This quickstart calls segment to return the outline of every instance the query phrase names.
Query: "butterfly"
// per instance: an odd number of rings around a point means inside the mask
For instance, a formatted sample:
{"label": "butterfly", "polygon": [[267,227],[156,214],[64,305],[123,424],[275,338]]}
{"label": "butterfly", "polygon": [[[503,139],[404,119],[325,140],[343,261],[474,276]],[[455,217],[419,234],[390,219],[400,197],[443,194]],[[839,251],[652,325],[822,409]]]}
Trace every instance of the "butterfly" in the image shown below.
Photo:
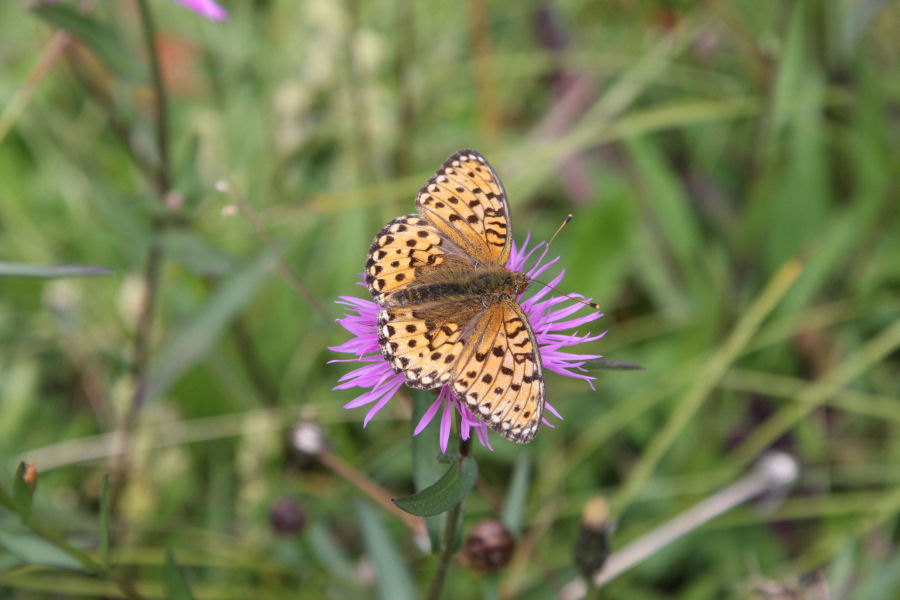
{"label": "butterfly", "polygon": [[526,274],[505,268],[511,251],[512,235],[509,204],[501,179],[483,156],[472,150],[460,150],[448,158],[432,178],[420,189],[415,200],[418,213],[400,216],[383,227],[371,245],[365,267],[366,283],[373,300],[381,307],[377,321],[378,341],[385,358],[411,388],[428,389],[446,386],[484,423],[512,442],[527,443],[534,438],[541,422],[545,398],[545,384],[538,345],[529,321],[517,299],[531,282]]}

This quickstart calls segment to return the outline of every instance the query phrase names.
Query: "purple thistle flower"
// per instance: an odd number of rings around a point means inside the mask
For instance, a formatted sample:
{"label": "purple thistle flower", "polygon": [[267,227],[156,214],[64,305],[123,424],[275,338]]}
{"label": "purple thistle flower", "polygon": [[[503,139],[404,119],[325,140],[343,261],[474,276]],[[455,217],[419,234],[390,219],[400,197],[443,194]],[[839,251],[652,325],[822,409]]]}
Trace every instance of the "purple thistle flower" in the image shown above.
{"label": "purple thistle flower", "polygon": [[[364,428],[405,383],[404,374],[395,372],[384,358],[378,343],[377,320],[380,307],[372,300],[343,296],[336,303],[348,307],[344,317],[337,321],[354,336],[346,342],[330,349],[336,352],[352,354],[355,358],[339,359],[328,362],[356,362],[364,364],[343,376],[334,390],[358,387],[368,390],[345,405],[345,410],[371,405],[364,419]],[[587,374],[583,364],[601,355],[565,353],[562,348],[601,339],[605,332],[596,335],[565,332],[604,316],[598,311],[572,318],[574,314],[587,307],[573,298],[585,298],[578,294],[548,297],[550,287],[540,286],[537,292],[526,299],[519,298],[520,305],[527,316],[536,337],[544,370],[587,381],[593,390],[593,377]],[[461,415],[461,438],[467,441],[473,431],[482,445],[491,449],[487,427],[462,403],[457,399],[448,386],[442,386],[436,399],[423,415],[413,433],[417,436],[441,410],[439,439],[442,452],[446,452],[450,435],[453,409]],[[528,250],[529,233],[520,249],[513,242],[506,268],[523,273],[524,265],[539,248],[545,248],[537,261],[525,274],[532,280],[558,262],[560,257],[544,262],[547,251],[546,243],[542,242]],[[564,269],[548,283],[552,287],[558,286],[565,273]],[[558,419],[563,419],[549,402],[545,402],[545,408]],[[543,425],[552,427],[545,417]]]}
{"label": "purple thistle flower", "polygon": [[209,19],[219,21],[225,20],[228,16],[228,12],[213,0],[175,0],[173,1]]}

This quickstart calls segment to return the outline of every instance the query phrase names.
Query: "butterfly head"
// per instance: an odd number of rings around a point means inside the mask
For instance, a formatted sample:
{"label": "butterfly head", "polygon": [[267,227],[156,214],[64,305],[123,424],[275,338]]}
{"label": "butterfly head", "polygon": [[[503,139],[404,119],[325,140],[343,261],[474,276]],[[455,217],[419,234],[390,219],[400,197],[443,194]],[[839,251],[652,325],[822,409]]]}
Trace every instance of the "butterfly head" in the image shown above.
{"label": "butterfly head", "polygon": [[507,282],[508,286],[505,293],[511,297],[516,297],[525,292],[531,280],[526,274],[518,271],[509,271],[509,276]]}

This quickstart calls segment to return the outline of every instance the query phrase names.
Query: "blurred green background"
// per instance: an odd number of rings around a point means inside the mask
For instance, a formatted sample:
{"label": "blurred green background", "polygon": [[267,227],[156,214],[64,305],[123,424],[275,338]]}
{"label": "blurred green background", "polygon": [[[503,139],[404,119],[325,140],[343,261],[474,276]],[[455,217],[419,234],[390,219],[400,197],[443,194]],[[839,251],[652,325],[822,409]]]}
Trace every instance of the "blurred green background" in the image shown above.
{"label": "blurred green background", "polygon": [[[568,211],[576,217],[553,245],[567,271],[561,289],[590,296],[603,306],[605,338],[580,350],[641,364],[646,371],[599,373],[596,393],[579,381],[548,375],[549,398],[566,419],[521,447],[492,436],[493,452],[475,445],[481,480],[466,502],[462,537],[485,519],[504,519],[517,543],[510,564],[490,574],[454,560],[444,598],[551,598],[578,574],[571,561],[583,505],[597,493],[607,497],[618,525],[611,542],[619,548],[736,479],[768,448],[785,449],[801,462],[801,479],[782,503],[741,507],[704,526],[610,584],[605,598],[747,598],[794,587],[811,598],[897,598],[900,587],[900,355],[900,3],[874,0],[774,1],[459,1],[229,2],[230,19],[211,23],[168,0],[150,0],[168,96],[168,170],[160,172],[154,93],[136,4],[101,0],[87,14],[108,33],[97,46],[68,41],[20,2],[0,3],[0,260],[37,265],[76,263],[109,267],[109,276],[50,279],[0,278],[0,484],[9,491],[18,460],[34,460],[39,473],[32,517],[94,556],[98,552],[103,475],[113,474],[112,564],[145,598],[164,595],[169,549],[199,598],[419,598],[436,565],[397,517],[372,504],[352,479],[366,477],[396,496],[413,492],[410,396],[397,397],[363,430],[364,409],[341,409],[356,393],[330,390],[351,366],[325,363],[348,334],[335,326],[337,295],[367,296],[356,284],[374,233],[391,218],[412,211],[416,191],[450,153],[465,146],[480,150],[500,173],[509,194],[516,238],[547,239]],[[10,510],[0,509],[0,598],[122,597],[110,578],[85,575],[30,538]],[[256,229],[214,185],[224,178],[254,209],[259,225],[328,318],[281,275]],[[343,474],[291,448],[290,433],[299,419],[320,423]],[[273,514],[302,512],[304,526],[273,526]]]}

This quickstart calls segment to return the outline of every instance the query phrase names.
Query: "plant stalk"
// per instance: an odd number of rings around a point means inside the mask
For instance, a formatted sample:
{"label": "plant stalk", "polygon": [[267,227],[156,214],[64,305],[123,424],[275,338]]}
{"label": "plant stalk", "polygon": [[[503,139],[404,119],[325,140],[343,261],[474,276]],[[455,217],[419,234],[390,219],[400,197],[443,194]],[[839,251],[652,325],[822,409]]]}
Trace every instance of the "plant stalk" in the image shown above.
{"label": "plant stalk", "polygon": [[[441,548],[437,570],[429,588],[427,596],[427,600],[439,600],[441,595],[454,548],[454,542],[456,535],[463,499],[448,510],[442,539]],[[462,460],[468,455],[469,440],[463,440],[461,434],[461,416],[456,414],[456,428],[458,436],[459,464],[461,469]]]}
{"label": "plant stalk", "polygon": [[159,58],[155,45],[156,31],[155,24],[147,0],[138,0],[138,4],[144,41],[151,68],[152,81],[157,115],[156,126],[157,150],[159,155],[158,176],[158,190],[162,198],[170,188],[169,142],[168,121],[168,101]]}
{"label": "plant stalk", "polygon": [[[129,454],[129,436],[136,425],[138,413],[143,402],[146,384],[144,380],[149,362],[150,339],[157,298],[159,291],[163,259],[163,252],[158,240],[159,232],[166,227],[168,220],[163,218],[155,221],[152,228],[150,245],[144,268],[144,288],[142,296],[135,340],[133,364],[134,392],[121,428],[123,451],[117,463],[111,496],[111,507],[116,507],[119,492],[123,489]],[[156,108],[156,121],[155,125],[158,157],[159,161],[155,183],[156,190],[161,204],[165,205],[165,198],[171,187],[169,155],[168,102],[158,54],[155,45],[156,30],[151,11],[147,0],[138,0],[139,14],[146,49],[150,63]]]}

